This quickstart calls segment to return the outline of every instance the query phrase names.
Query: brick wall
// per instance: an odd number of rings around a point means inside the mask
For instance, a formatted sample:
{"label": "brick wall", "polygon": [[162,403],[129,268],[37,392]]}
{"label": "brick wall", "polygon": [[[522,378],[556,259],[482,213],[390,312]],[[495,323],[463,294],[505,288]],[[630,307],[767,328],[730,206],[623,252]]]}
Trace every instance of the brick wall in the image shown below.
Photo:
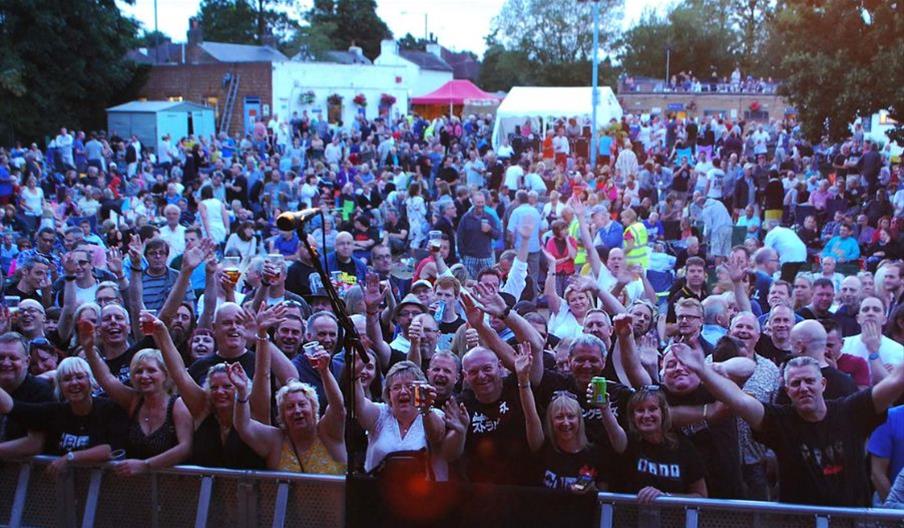
{"label": "brick wall", "polygon": [[[789,104],[777,95],[755,94],[699,94],[677,93],[619,93],[617,97],[625,113],[637,114],[650,112],[654,108],[660,108],[662,113],[675,112],[669,109],[669,104],[679,103],[684,105],[685,112],[690,116],[699,117],[711,112],[721,112],[731,119],[731,111],[735,110],[737,117],[742,118],[750,109],[750,105],[754,102],[759,103],[762,112],[767,112],[769,120],[782,118]],[[693,110],[687,109],[693,102]]]}
{"label": "brick wall", "polygon": [[218,101],[217,125],[224,109],[227,92],[223,82],[224,76],[228,73],[240,75],[239,88],[233,108],[229,131],[230,135],[244,130],[243,117],[243,101],[246,96],[259,97],[262,105],[268,105],[272,110],[272,64],[262,62],[258,63],[240,63],[232,64],[224,63],[153,66],[146,84],[139,92],[139,96],[151,100],[166,100],[170,97],[180,96],[186,101],[209,104],[208,98],[215,97]]}

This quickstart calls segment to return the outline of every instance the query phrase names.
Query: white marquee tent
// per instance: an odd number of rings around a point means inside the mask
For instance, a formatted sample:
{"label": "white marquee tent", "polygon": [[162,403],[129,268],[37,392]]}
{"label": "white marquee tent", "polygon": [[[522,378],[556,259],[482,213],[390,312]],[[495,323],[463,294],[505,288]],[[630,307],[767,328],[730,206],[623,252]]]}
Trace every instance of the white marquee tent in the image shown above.
{"label": "white marquee tent", "polygon": [[[580,122],[585,117],[588,123],[592,113],[592,87],[513,87],[496,111],[496,120],[492,137],[493,148],[497,149],[503,138],[514,132],[515,126],[522,125],[528,118],[531,122],[533,130],[543,133],[550,119],[578,117]],[[607,87],[599,87],[599,99],[597,109],[597,124],[600,129],[606,126],[612,118],[621,119],[623,111],[611,88]]]}

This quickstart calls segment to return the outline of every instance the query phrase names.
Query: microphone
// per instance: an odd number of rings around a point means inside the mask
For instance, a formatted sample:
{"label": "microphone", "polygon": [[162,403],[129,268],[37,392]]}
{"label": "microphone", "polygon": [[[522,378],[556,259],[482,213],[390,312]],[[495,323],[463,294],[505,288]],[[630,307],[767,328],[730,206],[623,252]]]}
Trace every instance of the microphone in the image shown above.
{"label": "microphone", "polygon": [[276,221],[276,225],[279,230],[290,231],[298,229],[312,217],[320,212],[320,208],[308,208],[293,212],[285,212],[279,215]]}

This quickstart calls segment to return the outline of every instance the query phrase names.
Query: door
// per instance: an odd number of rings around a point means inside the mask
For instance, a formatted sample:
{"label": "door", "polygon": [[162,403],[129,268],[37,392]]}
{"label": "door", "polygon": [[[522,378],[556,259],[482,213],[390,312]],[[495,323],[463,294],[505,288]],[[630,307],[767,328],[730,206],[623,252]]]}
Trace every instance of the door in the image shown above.
{"label": "door", "polygon": [[258,97],[245,96],[243,103],[243,129],[246,134],[252,133],[254,128],[255,121],[261,117],[261,99]]}

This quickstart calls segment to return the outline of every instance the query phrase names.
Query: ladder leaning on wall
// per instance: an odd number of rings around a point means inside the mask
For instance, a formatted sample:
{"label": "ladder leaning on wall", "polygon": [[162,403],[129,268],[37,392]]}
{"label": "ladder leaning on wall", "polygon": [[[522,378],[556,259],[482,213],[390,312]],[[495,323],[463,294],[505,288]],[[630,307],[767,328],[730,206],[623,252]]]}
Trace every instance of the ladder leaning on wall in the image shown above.
{"label": "ladder leaning on wall", "polygon": [[223,111],[221,115],[218,129],[218,133],[225,133],[229,136],[229,129],[234,108],[237,97],[240,78],[240,74],[234,73],[230,78],[227,90],[226,100],[224,104]]}

